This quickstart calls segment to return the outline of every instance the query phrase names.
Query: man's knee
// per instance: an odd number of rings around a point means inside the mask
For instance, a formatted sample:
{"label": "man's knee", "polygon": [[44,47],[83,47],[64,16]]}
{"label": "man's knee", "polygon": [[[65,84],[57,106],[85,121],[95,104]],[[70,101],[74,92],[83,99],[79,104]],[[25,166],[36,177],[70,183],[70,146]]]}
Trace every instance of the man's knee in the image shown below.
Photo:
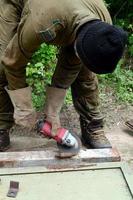
{"label": "man's knee", "polygon": [[74,98],[78,98],[84,96],[84,97],[88,97],[88,96],[93,98],[94,96],[98,96],[98,80],[96,74],[95,74],[86,68],[87,67],[82,66],[82,68],[76,80],[75,81],[72,85],[72,93],[74,97]]}

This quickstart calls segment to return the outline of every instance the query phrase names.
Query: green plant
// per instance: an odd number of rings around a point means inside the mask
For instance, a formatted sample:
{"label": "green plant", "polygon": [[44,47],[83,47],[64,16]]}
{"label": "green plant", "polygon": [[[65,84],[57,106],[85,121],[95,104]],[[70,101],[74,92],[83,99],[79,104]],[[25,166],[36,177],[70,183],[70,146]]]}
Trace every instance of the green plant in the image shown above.
{"label": "green plant", "polygon": [[28,63],[27,68],[27,72],[26,70],[27,76],[27,81],[32,88],[33,90],[33,103],[37,110],[41,109],[43,105],[45,100],[45,96],[46,86],[48,84],[50,84],[52,74],[53,74],[55,68],[56,58],[56,54],[57,50],[55,47],[46,45],[47,44],[42,44],[40,48],[35,53],[32,58],[30,63]]}
{"label": "green plant", "polygon": [[128,53],[128,58],[129,56],[132,57],[133,55],[133,24],[130,23],[129,20],[118,19],[117,21],[117,25],[118,25],[128,32],[128,42],[127,40],[128,49],[127,47]]}
{"label": "green plant", "polygon": [[[129,46],[128,50],[130,55],[133,56],[133,33],[131,34],[130,34],[129,38],[128,42],[129,40]],[[131,25],[132,27],[133,30],[133,25]]]}
{"label": "green plant", "polygon": [[[120,0],[106,0],[106,2],[110,11],[113,21],[113,23],[120,26],[125,30],[128,32],[128,39],[127,54],[125,58],[126,59],[130,59],[131,64],[132,63],[133,49],[133,14],[132,10],[133,6],[133,0],[124,0],[126,1]],[[127,63],[129,63],[128,61]]]}
{"label": "green plant", "polygon": [[123,102],[133,104],[133,71],[129,69],[121,68],[122,63],[123,64],[122,60],[118,65],[118,66],[114,73],[111,74],[98,76],[100,85],[101,92],[101,96],[104,98],[105,94],[106,96],[107,91],[112,91],[113,94],[111,95],[114,95],[117,102],[121,103]]}
{"label": "green plant", "polygon": [[117,19],[126,19],[130,20],[130,24],[131,23],[133,15],[132,9],[133,5],[133,1],[131,0],[124,0],[126,1],[120,0],[106,0],[106,2],[108,5],[108,7],[111,13],[112,17],[114,21]]}
{"label": "green plant", "polygon": [[[39,51],[36,51],[32,58],[30,63],[28,63],[27,68],[27,72],[26,70],[27,76],[27,80],[28,84],[32,87],[32,95],[33,103],[34,107],[38,110],[41,110],[45,102],[46,86],[51,83],[51,78],[55,69],[56,63],[56,58],[57,48],[54,47],[49,45],[43,44],[42,44],[38,50]],[[71,96],[71,92],[72,91],[68,90],[65,102],[67,103],[65,104],[70,104],[72,101]]]}

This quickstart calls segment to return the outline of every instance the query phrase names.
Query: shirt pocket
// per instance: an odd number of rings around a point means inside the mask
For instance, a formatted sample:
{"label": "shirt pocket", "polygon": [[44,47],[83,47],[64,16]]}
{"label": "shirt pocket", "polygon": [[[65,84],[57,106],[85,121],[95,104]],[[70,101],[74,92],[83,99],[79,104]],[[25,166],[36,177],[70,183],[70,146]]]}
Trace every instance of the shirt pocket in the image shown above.
{"label": "shirt pocket", "polygon": [[65,24],[63,20],[57,19],[55,19],[51,21],[47,27],[38,31],[38,34],[42,41],[46,43],[51,43],[55,41],[58,36],[59,33],[64,30],[65,26]]}

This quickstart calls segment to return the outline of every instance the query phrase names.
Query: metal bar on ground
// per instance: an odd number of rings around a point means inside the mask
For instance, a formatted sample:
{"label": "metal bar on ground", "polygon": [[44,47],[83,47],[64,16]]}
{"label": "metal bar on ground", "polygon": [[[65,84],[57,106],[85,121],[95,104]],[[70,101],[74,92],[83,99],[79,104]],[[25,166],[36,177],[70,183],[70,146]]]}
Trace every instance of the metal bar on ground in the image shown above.
{"label": "metal bar on ground", "polygon": [[111,149],[92,149],[80,150],[80,153],[76,156],[71,158],[65,159],[60,159],[56,157],[56,149],[49,150],[45,151],[34,151],[14,152],[1,152],[0,155],[0,168],[7,167],[21,167],[44,166],[49,169],[56,169],[76,167],[81,167],[85,166],[90,163],[94,163],[111,162],[115,162],[120,161],[120,156],[117,150],[113,148],[114,149],[109,148]]}

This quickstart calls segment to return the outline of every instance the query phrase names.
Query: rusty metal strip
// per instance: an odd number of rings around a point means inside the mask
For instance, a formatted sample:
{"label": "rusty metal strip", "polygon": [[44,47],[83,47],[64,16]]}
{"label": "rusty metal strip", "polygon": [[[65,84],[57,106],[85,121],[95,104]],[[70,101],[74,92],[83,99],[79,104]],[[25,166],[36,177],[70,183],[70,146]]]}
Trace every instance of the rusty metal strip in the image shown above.
{"label": "rusty metal strip", "polygon": [[117,150],[115,149],[92,149],[80,150],[80,151],[78,155],[71,158],[65,159],[60,159],[56,157],[56,153],[57,149],[56,148],[51,150],[45,151],[37,151],[17,152],[1,152],[0,155],[0,168],[5,167],[25,167],[40,166],[44,166],[49,169],[54,169],[69,168],[79,166],[84,166],[89,163],[114,162],[119,161],[120,161],[120,156]]}
{"label": "rusty metal strip", "polygon": [[9,192],[8,190],[7,196],[10,197],[15,198],[16,197],[19,190],[19,182],[14,181],[10,181]]}

